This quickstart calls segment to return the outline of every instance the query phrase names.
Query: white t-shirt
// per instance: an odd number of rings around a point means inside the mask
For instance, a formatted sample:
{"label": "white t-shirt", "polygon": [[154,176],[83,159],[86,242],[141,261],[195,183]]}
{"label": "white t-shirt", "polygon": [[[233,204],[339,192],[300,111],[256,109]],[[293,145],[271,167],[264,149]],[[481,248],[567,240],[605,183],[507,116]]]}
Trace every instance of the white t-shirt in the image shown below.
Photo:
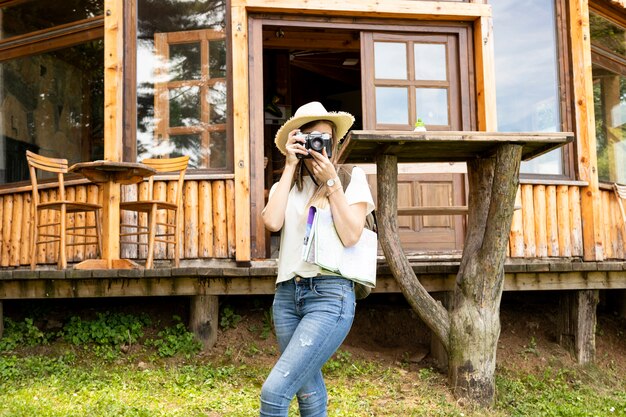
{"label": "white t-shirt", "polygon": [[[317,265],[303,261],[301,255],[305,235],[308,212],[308,203],[317,188],[309,176],[304,178],[302,191],[298,191],[297,186],[292,187],[289,194],[281,236],[280,249],[278,261],[278,274],[276,283],[287,281],[296,275],[304,277],[313,277],[320,274],[329,275],[337,275],[331,272],[325,271]],[[349,205],[365,202],[367,206],[366,213],[369,214],[375,207],[364,171],[358,167],[353,167],[352,176],[349,184],[345,192],[346,199]],[[275,183],[270,190],[270,198],[275,188]]]}

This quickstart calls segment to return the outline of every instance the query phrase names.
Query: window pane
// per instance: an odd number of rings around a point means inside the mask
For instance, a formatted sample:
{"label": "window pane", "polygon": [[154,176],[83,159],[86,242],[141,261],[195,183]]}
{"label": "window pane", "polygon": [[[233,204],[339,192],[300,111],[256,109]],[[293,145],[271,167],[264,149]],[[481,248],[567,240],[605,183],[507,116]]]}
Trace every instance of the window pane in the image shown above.
{"label": "window pane", "polygon": [[210,132],[210,163],[212,167],[217,167],[217,168],[226,166],[226,158],[227,154],[226,150],[227,140],[226,133],[223,131]]}
{"label": "window pane", "polygon": [[[201,0],[192,2],[184,0],[138,0],[137,77],[138,88],[137,116],[138,160],[149,157],[187,154],[193,157],[189,165],[194,168],[223,169],[232,167],[232,161],[227,161],[226,151],[232,147],[230,139],[225,136],[222,147],[214,152],[224,150],[224,155],[209,158],[210,132],[217,125],[226,132],[227,116],[226,50],[225,31],[226,3],[220,0]],[[219,157],[223,160],[218,167],[212,165]],[[180,127],[192,127],[194,130],[181,130]],[[169,55],[168,61],[163,59]]]}
{"label": "window pane", "polygon": [[33,0],[31,1],[22,1],[10,6],[0,8],[0,39],[4,39],[28,33],[34,31],[52,28],[56,26],[94,17],[103,15],[103,1],[69,0],[57,1],[52,5],[49,0]]}
{"label": "window pane", "polygon": [[103,42],[99,40],[47,53],[0,62],[0,183],[28,180],[29,176],[24,154],[27,149],[46,156],[69,159],[70,164],[83,161],[103,159],[103,127],[104,57]]}
{"label": "window pane", "polygon": [[199,87],[182,87],[184,88],[171,89],[169,92],[169,107],[170,125],[171,127],[182,126],[192,126],[197,125],[200,121],[200,110]]}
{"label": "window pane", "polygon": [[407,60],[406,43],[379,42],[374,42],[375,64],[375,79],[398,79],[407,80]]}
{"label": "window pane", "polygon": [[209,78],[222,78],[226,77],[226,45],[224,40],[220,40],[216,41],[209,41]]}
{"label": "window pane", "polygon": [[204,157],[201,145],[201,139],[200,135],[194,134],[190,134],[186,135],[170,135],[169,149],[163,149],[164,153],[169,154],[170,157],[176,157],[186,155],[190,156],[189,164],[189,168],[199,168],[203,166],[202,161]]}
{"label": "window pane", "polygon": [[376,123],[381,124],[408,124],[409,117],[408,114],[408,90],[405,88],[383,87],[376,87]]}
{"label": "window pane", "polygon": [[606,19],[592,12],[590,15],[590,23],[591,41],[593,45],[609,51],[618,55],[621,57],[626,59],[626,44],[624,40],[626,39],[626,29],[617,25]]}
{"label": "window pane", "polygon": [[446,55],[446,47],[442,44],[437,44],[415,43],[414,48],[415,74],[415,80],[447,80]]}
{"label": "window pane", "polygon": [[170,55],[170,60],[169,71],[171,80],[186,80],[201,79],[201,68],[200,43],[190,43],[188,44],[176,44],[170,45],[169,51]]}
{"label": "window pane", "polygon": [[[561,123],[559,106],[557,48],[554,7],[554,0],[529,0],[522,2],[495,1],[491,3],[493,12],[494,30],[498,130],[503,131],[519,132],[530,131],[561,131]],[[526,173],[555,174],[563,174],[562,150],[558,149],[548,154],[522,164],[521,171]]]}
{"label": "window pane", "polygon": [[593,69],[594,91],[594,109],[596,124],[596,133],[598,168],[598,174],[601,181],[617,182],[626,185],[626,77],[594,65]]}
{"label": "window pane", "polygon": [[417,118],[421,118],[426,125],[441,125],[446,126],[449,124],[448,109],[447,89],[435,88],[416,88],[416,102]]}
{"label": "window pane", "polygon": [[210,111],[209,124],[226,124],[227,96],[226,82],[218,82],[213,87],[208,90],[208,100]]}

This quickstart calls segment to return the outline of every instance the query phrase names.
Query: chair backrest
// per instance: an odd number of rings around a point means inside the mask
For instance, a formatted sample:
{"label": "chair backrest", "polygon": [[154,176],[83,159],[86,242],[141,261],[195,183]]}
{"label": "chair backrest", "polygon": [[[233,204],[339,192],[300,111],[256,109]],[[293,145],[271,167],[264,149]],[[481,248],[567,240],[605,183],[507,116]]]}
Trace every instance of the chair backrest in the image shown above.
{"label": "chair backrest", "polygon": [[[182,188],[186,171],[190,157],[188,156],[180,156],[182,157],[164,158],[152,158],[141,160],[142,163],[155,169],[157,173],[178,173],[178,185],[176,189],[175,201],[178,207],[180,206],[182,201]],[[154,181],[153,176],[149,178],[148,192],[149,198],[153,198],[153,185]]]}
{"label": "chair backrest", "polygon": [[625,225],[626,223],[626,210],[625,210],[623,201],[626,201],[626,185],[622,185],[615,183],[614,186],[614,190],[620,207],[622,218]]}
{"label": "chair backrest", "polygon": [[68,161],[65,159],[55,158],[51,158],[40,155],[27,150],[26,154],[31,180],[33,199],[35,206],[39,205],[39,195],[36,169],[57,174],[59,191],[58,198],[60,200],[65,200],[64,174],[68,172]]}

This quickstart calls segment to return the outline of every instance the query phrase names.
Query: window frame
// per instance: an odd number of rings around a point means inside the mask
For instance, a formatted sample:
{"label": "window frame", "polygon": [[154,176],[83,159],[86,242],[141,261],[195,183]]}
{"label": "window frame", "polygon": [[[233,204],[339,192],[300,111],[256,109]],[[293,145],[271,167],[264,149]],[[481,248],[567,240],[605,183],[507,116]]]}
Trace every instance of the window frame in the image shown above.
{"label": "window frame", "polygon": [[[590,38],[591,52],[591,58],[592,64],[626,77],[626,59],[611,51],[593,44]],[[617,10],[615,6],[599,0],[595,0],[589,2],[589,14],[593,13],[613,23],[626,29],[626,16],[624,16],[623,11]],[[614,181],[597,178],[601,185],[612,185]],[[597,152],[597,143],[594,151]],[[595,115],[594,122],[595,124]]]}
{"label": "window frame", "polygon": [[[376,32],[365,29],[361,30],[361,47],[363,60],[362,71],[362,90],[364,106],[363,125],[365,129],[386,130],[413,130],[416,116],[415,88],[422,87],[445,87],[448,91],[448,125],[437,125],[429,126],[429,130],[451,130],[453,125],[459,126],[457,130],[476,130],[477,117],[475,103],[472,99],[474,92],[473,69],[473,56],[471,50],[471,46],[466,37],[472,35],[466,28],[455,26],[438,26],[436,31],[427,26],[416,26],[410,30],[389,32]],[[447,75],[447,81],[430,81],[414,80],[413,67],[413,44],[429,42],[446,45]],[[398,80],[376,79],[374,72],[375,65],[374,44],[379,41],[386,42],[404,42],[407,46],[407,55],[408,73],[407,80]],[[376,118],[375,87],[408,87],[409,123],[405,125],[377,123]],[[470,50],[461,50],[463,43],[467,44]],[[462,70],[469,67],[469,71]]]}

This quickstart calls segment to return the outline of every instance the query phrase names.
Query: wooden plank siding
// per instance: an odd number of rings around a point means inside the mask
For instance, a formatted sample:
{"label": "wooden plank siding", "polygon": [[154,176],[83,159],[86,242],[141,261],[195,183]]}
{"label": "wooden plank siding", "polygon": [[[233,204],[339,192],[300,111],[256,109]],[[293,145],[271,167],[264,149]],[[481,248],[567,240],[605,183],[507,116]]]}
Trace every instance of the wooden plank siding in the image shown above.
{"label": "wooden plank siding", "polygon": [[[184,183],[182,226],[181,231],[181,259],[235,258],[235,188],[233,179],[221,180],[189,180]],[[30,262],[31,234],[31,192],[23,191],[13,194],[7,193],[0,196],[0,267],[7,268],[28,266]],[[66,187],[67,198],[73,201],[92,202],[102,202],[102,195],[96,185],[77,185]],[[68,248],[68,262],[74,263],[97,257],[95,245],[75,245]],[[38,246],[37,258],[39,264],[51,265],[57,262],[58,243],[51,243]],[[155,184],[155,195],[171,201],[177,185],[175,181],[157,180]],[[122,248],[122,257],[133,259],[146,259],[146,245],[125,244]],[[133,200],[138,196],[145,199],[147,190],[146,184],[123,186],[122,201]],[[68,216],[68,224],[74,226],[92,226],[96,223],[93,214],[76,213]],[[155,260],[173,259],[174,255],[172,246],[166,249],[164,243],[156,246]],[[145,225],[147,221],[145,214],[139,214],[123,213],[124,223]],[[57,221],[58,214],[47,211],[40,213],[41,224]],[[51,191],[43,191],[41,201],[47,201],[54,197]],[[68,242],[74,242],[74,237],[68,237]],[[75,238],[78,243],[85,238]],[[148,242],[143,236],[139,241]]]}
{"label": "wooden plank siding", "polygon": [[[581,258],[583,254],[583,244],[580,187],[576,185],[544,185],[522,184],[519,189],[515,205],[521,209],[515,211],[510,233],[509,254],[510,258]],[[181,259],[187,260],[219,258],[234,259],[236,246],[235,185],[232,179],[214,180],[187,180],[184,185],[183,202],[183,226],[181,230]],[[0,195],[0,266],[4,268],[23,267],[30,264],[31,214],[31,194],[25,190],[17,193]],[[602,190],[600,194],[603,209],[600,214],[604,259],[626,260],[626,227],[623,222],[615,194],[609,190]],[[67,197],[77,201],[100,202],[103,198],[96,185],[82,185],[67,186]],[[73,263],[96,257],[95,245],[77,245],[68,249],[68,262]],[[39,245],[37,256],[39,264],[56,264],[57,243]],[[123,186],[122,201],[148,197],[146,183]],[[156,180],[155,185],[155,195],[172,200],[177,182],[167,180]],[[146,245],[124,244],[122,248],[122,257],[132,259],[146,259]],[[79,213],[68,218],[68,222],[77,226],[94,225],[95,219],[92,214]],[[173,249],[162,244],[156,249],[155,260],[174,259]],[[135,214],[123,213],[125,223],[147,224],[145,214]],[[43,212],[39,221],[46,222],[54,221],[53,214]],[[42,192],[42,202],[52,198],[51,191]],[[147,242],[143,236],[140,241]]]}
{"label": "wooden plank siding", "polygon": [[[510,257],[515,258],[574,257],[582,257],[582,222],[580,214],[580,195],[579,186],[521,184],[516,203],[521,209],[515,212],[512,224],[509,243]],[[606,225],[607,228],[615,228],[615,223]]]}

